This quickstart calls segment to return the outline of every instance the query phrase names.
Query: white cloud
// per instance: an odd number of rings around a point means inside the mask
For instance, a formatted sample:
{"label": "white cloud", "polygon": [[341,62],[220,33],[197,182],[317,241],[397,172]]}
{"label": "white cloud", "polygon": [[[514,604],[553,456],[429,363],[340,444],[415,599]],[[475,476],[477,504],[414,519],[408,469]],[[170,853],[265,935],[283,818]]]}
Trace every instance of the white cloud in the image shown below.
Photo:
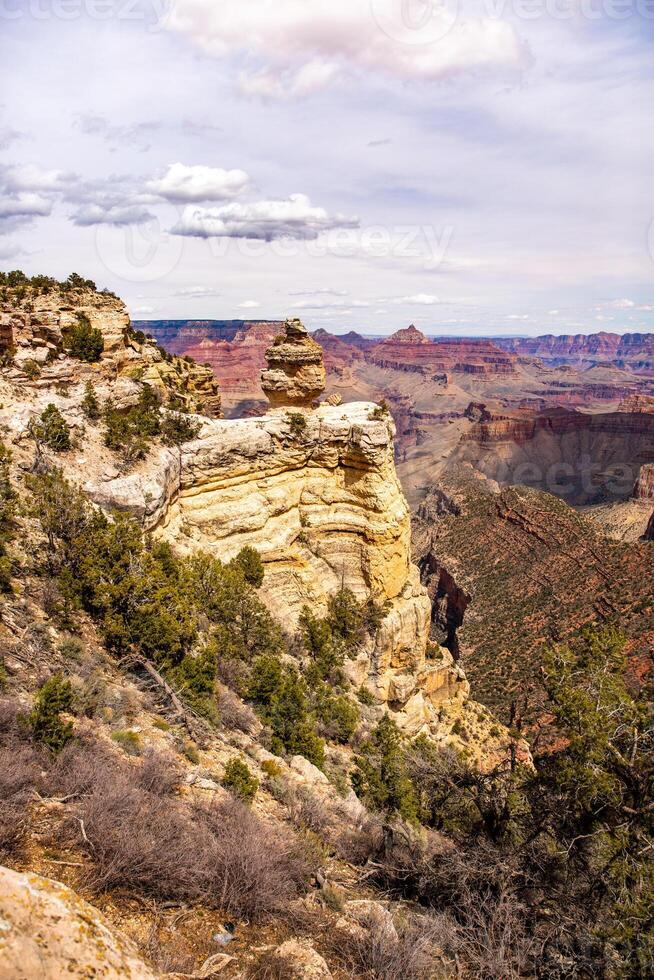
{"label": "white cloud", "polygon": [[119,204],[115,205],[109,204],[97,203],[83,206],[74,214],[72,219],[74,224],[83,227],[104,224],[120,227],[134,225],[143,224],[153,219],[153,215],[144,207],[136,204]]}
{"label": "white cloud", "polygon": [[307,196],[302,194],[292,194],[288,199],[263,201],[247,203],[232,203],[216,208],[187,207],[172,230],[172,234],[203,238],[219,237],[242,238],[270,241],[282,238],[309,240],[316,239],[321,232],[336,228],[355,228],[358,224],[358,219],[348,219],[341,215],[330,216],[324,208],[313,206]]}
{"label": "white cloud", "polygon": [[148,190],[171,202],[182,203],[209,201],[223,201],[230,200],[244,191],[250,183],[249,175],[245,171],[238,169],[228,170],[199,165],[189,166],[179,163],[170,164],[163,177],[151,180],[146,185]]}
{"label": "white cloud", "polygon": [[150,306],[145,305],[143,306],[138,306],[133,308],[132,312],[136,314],[150,314],[155,312],[155,308]]}
{"label": "white cloud", "polygon": [[527,63],[527,54],[512,25],[496,18],[466,18],[458,16],[455,5],[425,5],[429,14],[422,24],[409,25],[403,5],[395,0],[332,0],[329,4],[316,0],[228,0],[175,0],[164,20],[164,27],[187,36],[206,52],[221,59],[240,54],[248,55],[253,66],[241,75],[241,88],[245,93],[277,98],[307,95],[331,85],[344,71],[361,70],[406,78],[432,80],[482,68],[518,69]]}
{"label": "white cloud", "polygon": [[3,167],[0,176],[6,190],[11,193],[26,191],[33,191],[42,192],[62,190],[77,178],[71,173],[66,173],[60,170],[47,170],[32,164]]}
{"label": "white cloud", "polygon": [[371,305],[369,301],[363,300],[326,299],[314,298],[306,298],[292,304],[292,309],[317,310],[341,310],[355,308],[367,309]]}
{"label": "white cloud", "polygon": [[633,300],[626,298],[620,298],[622,299],[617,299],[607,304],[608,308],[620,310],[629,309],[635,308],[636,304]]}
{"label": "white cloud", "polygon": [[238,308],[243,309],[254,309],[259,308],[261,304],[259,302],[252,300],[247,300],[242,302],[238,306]]}
{"label": "white cloud", "polygon": [[439,299],[436,295],[420,293],[395,299],[392,301],[397,304],[418,305],[422,305],[429,306],[439,304]]}
{"label": "white cloud", "polygon": [[184,288],[174,293],[174,295],[179,297],[198,298],[217,296],[221,295],[220,291],[217,288],[210,286],[197,285]]}
{"label": "white cloud", "polygon": [[20,193],[20,194],[0,200],[0,219],[4,218],[23,217],[29,218],[39,216],[47,216],[51,213],[52,207],[52,202],[47,198],[34,193]]}

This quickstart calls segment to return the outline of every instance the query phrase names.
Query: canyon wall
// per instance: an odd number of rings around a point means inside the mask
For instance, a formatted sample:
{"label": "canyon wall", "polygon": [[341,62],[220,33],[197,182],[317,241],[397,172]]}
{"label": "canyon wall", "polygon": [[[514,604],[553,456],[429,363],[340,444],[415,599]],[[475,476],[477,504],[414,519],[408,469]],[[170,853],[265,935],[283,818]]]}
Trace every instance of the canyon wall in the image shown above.
{"label": "canyon wall", "polygon": [[303,604],[325,613],[329,599],[344,585],[362,600],[373,598],[384,610],[381,626],[344,668],[355,688],[365,686],[378,704],[391,712],[401,728],[413,734],[423,730],[438,738],[448,738],[458,717],[467,711],[469,684],[449,651],[429,642],[432,605],[410,556],[410,516],[394,465],[392,416],[371,403],[314,406],[324,379],[320,349],[298,321],[286,321],[285,332],[266,352],[268,366],[261,379],[275,406],[263,417],[205,422],[200,438],[175,450],[161,449],[134,473],[88,482],[85,489],[94,501],[109,510],[127,512],[182,554],[205,549],[228,561],[247,545],[258,549],[266,570],[261,596],[286,629],[294,630]]}
{"label": "canyon wall", "polygon": [[505,350],[519,355],[539,358],[548,364],[557,365],[571,364],[580,367],[587,367],[599,363],[609,364],[646,376],[654,376],[654,334],[645,334],[637,333],[620,335],[615,333],[601,332],[594,334],[564,335],[560,336],[548,335],[526,338],[509,338],[497,339],[496,344]]}

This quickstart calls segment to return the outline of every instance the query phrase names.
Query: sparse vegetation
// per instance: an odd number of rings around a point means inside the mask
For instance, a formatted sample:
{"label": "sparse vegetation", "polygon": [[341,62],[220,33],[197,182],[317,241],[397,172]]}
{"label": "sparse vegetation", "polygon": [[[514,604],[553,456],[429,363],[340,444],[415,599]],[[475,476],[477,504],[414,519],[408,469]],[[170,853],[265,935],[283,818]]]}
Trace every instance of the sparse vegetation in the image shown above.
{"label": "sparse vegetation", "polygon": [[230,760],[226,766],[222,781],[222,785],[226,788],[235,796],[247,805],[254,799],[259,785],[258,781],[253,775],[247,765],[242,759],[236,757]]}
{"label": "sparse vegetation", "polygon": [[96,421],[101,418],[102,413],[95,389],[91,381],[86,383],[84,396],[81,405],[84,415],[91,421]]}
{"label": "sparse vegetation", "polygon": [[306,416],[300,412],[288,412],[286,415],[286,420],[290,430],[291,435],[296,438],[301,437],[306,432],[307,426]]}
{"label": "sparse vegetation", "polygon": [[36,419],[32,420],[30,427],[31,436],[38,442],[45,445],[57,452],[65,452],[71,448],[70,427],[59,410],[54,404],[50,403]]}
{"label": "sparse vegetation", "polygon": [[99,360],[104,350],[104,340],[101,330],[93,327],[87,315],[79,311],[76,315],[77,322],[64,333],[64,340],[67,351],[71,356],[83,361],[91,363]]}

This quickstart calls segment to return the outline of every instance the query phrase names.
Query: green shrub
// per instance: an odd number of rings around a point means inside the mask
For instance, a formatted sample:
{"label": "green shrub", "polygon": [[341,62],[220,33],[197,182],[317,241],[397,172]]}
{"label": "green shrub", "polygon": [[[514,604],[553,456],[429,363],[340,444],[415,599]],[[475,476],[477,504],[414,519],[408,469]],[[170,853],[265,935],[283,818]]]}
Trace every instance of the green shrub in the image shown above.
{"label": "green shrub", "polygon": [[291,434],[295,437],[299,437],[303,435],[307,428],[307,421],[305,415],[299,412],[288,412],[286,418]]}
{"label": "green shrub", "polygon": [[271,779],[276,779],[280,777],[283,771],[280,765],[272,759],[268,759],[261,762],[261,767],[266,776]]}
{"label": "green shrub", "polygon": [[161,424],[161,437],[164,444],[168,446],[177,446],[195,439],[199,435],[201,428],[201,424],[195,420],[177,412],[168,411]]}
{"label": "green shrub", "polygon": [[222,781],[222,785],[243,802],[249,804],[254,798],[259,787],[259,783],[243,760],[236,756],[227,763]]}
{"label": "green shrub", "polygon": [[70,712],[73,702],[73,696],[70,681],[64,680],[61,674],[55,674],[45,682],[36,695],[34,706],[28,717],[28,724],[35,738],[46,745],[54,752],[60,751],[72,738],[73,727],[71,722],[63,722],[60,717],[62,712]]}
{"label": "green shrub", "polygon": [[344,696],[333,696],[328,693],[327,685],[318,699],[317,714],[323,724],[323,734],[328,738],[343,744],[348,743],[355,731],[359,722],[359,711],[350,699]]}
{"label": "green shrub", "polygon": [[85,387],[85,393],[81,405],[83,413],[89,420],[94,421],[98,420],[101,416],[101,410],[99,402],[96,395],[95,389],[91,381],[88,381]]}
{"label": "green shrub", "polygon": [[41,374],[41,368],[38,362],[33,359],[29,359],[24,362],[22,369],[24,374],[29,380],[33,381],[39,378]]}
{"label": "green shrub", "polygon": [[394,721],[386,713],[362,747],[361,755],[355,758],[355,770],[352,776],[352,783],[356,793],[371,808],[400,816],[407,820],[416,821],[418,813],[418,801],[416,791],[408,774],[402,744],[402,737]]}
{"label": "green shrub", "polygon": [[71,356],[83,361],[90,363],[98,361],[104,350],[104,339],[101,331],[97,328],[92,327],[89,317],[79,311],[76,315],[78,322],[65,332],[64,340],[65,346]]}
{"label": "green shrub", "polygon": [[372,693],[362,684],[357,693],[357,696],[361,704],[365,706],[371,706],[375,704],[375,699]]}
{"label": "green shrub", "polygon": [[64,452],[71,449],[70,428],[61,413],[54,404],[50,403],[36,420],[32,421],[30,428],[33,436],[37,441],[43,443],[58,452]]}
{"label": "green shrub", "polygon": [[264,567],[260,556],[256,549],[250,546],[245,546],[238,554],[235,559],[230,562],[230,566],[240,570],[246,582],[254,588],[259,588],[263,584],[264,574]]}

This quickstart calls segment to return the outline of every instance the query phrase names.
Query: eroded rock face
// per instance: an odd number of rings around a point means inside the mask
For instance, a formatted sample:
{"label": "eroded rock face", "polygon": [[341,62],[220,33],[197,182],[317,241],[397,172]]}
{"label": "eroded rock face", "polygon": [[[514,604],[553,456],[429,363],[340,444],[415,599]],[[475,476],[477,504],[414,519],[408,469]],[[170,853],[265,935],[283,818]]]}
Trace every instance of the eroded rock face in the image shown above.
{"label": "eroded rock face", "polygon": [[[34,388],[50,388],[57,384],[68,385],[90,380],[95,384],[127,379],[148,383],[158,391],[163,402],[214,417],[220,417],[221,407],[219,388],[210,368],[182,359],[174,359],[160,350],[155,343],[131,330],[129,314],[123,302],[112,294],[86,289],[62,290],[54,287],[46,293],[26,285],[24,297],[17,298],[14,291],[0,307],[0,350],[11,356],[18,380],[32,362],[38,365],[38,377],[27,376]],[[97,362],[89,364],[66,355],[67,333],[79,324],[81,318],[102,333],[104,351]]]}
{"label": "eroded rock face", "polygon": [[633,495],[636,500],[654,500],[654,464],[646,464],[641,467],[637,481],[635,485]]}
{"label": "eroded rock face", "polygon": [[176,450],[160,450],[139,473],[84,487],[91,497],[103,507],[130,513],[183,554],[205,549],[228,561],[247,545],[257,548],[267,569],[261,594],[277,618],[292,630],[305,603],[318,613],[326,612],[328,600],[344,585],[363,601],[371,596],[387,609],[381,627],[348,668],[353,684],[366,686],[378,704],[387,707],[407,731],[416,732],[435,726],[444,700],[458,703],[468,695],[467,681],[446,650],[426,658],[432,606],[410,557],[410,523],[408,507],[397,478],[393,456],[394,422],[368,402],[339,406],[324,405],[304,415],[304,427],[294,431],[292,415],[276,412],[260,418],[206,422],[201,438]]}
{"label": "eroded rock face", "polygon": [[131,944],[113,932],[103,915],[62,884],[33,873],[20,873],[1,866],[0,874],[0,980],[59,980],[63,977],[82,980],[155,980],[156,976],[137,955]]}
{"label": "eroded rock face", "polygon": [[265,354],[268,367],[261,375],[261,385],[273,408],[310,408],[313,402],[324,392],[326,380],[322,348],[309,335],[301,321],[297,319],[290,319],[285,322],[284,330]]}

